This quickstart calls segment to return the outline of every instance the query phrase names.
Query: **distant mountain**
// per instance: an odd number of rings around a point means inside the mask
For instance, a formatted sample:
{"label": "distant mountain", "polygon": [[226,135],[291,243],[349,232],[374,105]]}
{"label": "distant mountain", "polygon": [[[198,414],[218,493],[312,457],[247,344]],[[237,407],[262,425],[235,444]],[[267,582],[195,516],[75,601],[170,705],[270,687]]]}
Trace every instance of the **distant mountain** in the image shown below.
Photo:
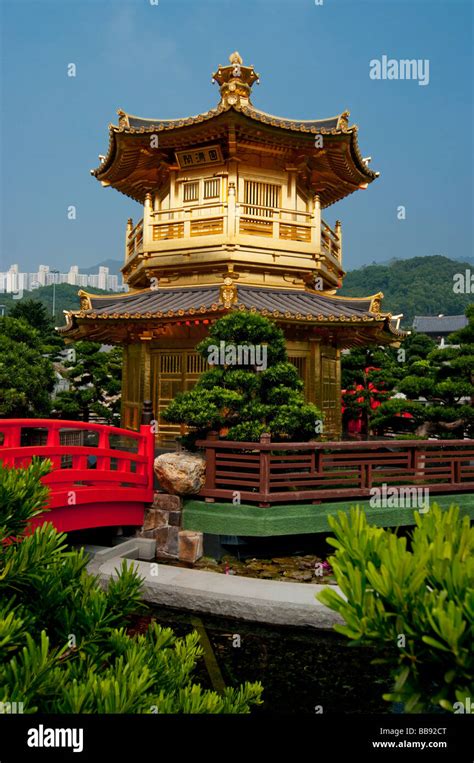
{"label": "distant mountain", "polygon": [[88,268],[79,267],[79,272],[87,274],[93,274],[98,273],[99,267],[108,267],[109,269],[110,275],[121,275],[120,270],[123,264],[123,262],[119,260],[111,259],[107,259],[96,264]]}
{"label": "distant mountain", "polygon": [[456,261],[440,255],[422,257],[416,257],[408,259],[393,260],[388,263],[370,265],[348,272],[344,280],[342,289],[337,292],[342,296],[366,296],[382,291],[384,295],[382,306],[384,311],[389,311],[395,314],[403,313],[404,317],[401,324],[404,328],[410,328],[415,315],[451,315],[464,313],[465,309],[474,299],[472,294],[456,294],[453,290],[453,276],[472,268],[473,258],[467,258],[462,261]]}

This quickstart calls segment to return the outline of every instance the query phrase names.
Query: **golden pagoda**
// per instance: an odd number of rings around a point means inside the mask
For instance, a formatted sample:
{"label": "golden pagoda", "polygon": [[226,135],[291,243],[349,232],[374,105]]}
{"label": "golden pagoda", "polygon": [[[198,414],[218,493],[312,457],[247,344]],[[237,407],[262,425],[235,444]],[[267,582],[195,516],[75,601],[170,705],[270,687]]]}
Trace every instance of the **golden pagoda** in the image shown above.
{"label": "golden pagoda", "polygon": [[321,210],[374,181],[377,176],[362,157],[358,147],[357,126],[349,126],[347,111],[331,118],[305,121],[276,117],[255,108],[250,99],[252,87],[260,76],[235,53],[212,75],[220,90],[220,104],[204,113],[183,119],[146,119],[118,110],[119,123],[109,127],[109,149],[98,168],[90,172],[106,187],[111,186],[144,206],[142,220],[127,222],[123,274],[130,291],[122,295],[96,296],[80,291],[80,310],[66,313],[67,325],[60,330],[68,340],[86,339],[123,345],[122,426],[135,430],[139,425],[143,401],[151,399],[158,424],[158,443],[173,441],[181,428],[164,422],[160,414],[178,392],[190,389],[208,364],[194,349],[205,336],[210,323],[232,310],[256,312],[275,320],[285,332],[288,355],[304,382],[306,397],[323,411],[325,435],[337,437],[341,435],[340,350],[360,345],[397,343],[404,335],[381,309],[381,293],[361,299],[336,296],[343,279],[341,222],[332,229],[321,217]]}

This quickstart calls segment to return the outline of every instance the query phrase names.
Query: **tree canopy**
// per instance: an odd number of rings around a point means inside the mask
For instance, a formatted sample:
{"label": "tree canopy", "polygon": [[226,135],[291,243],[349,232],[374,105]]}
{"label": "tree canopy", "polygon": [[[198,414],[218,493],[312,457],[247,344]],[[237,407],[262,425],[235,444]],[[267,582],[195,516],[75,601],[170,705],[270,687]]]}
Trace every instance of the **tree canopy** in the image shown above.
{"label": "tree canopy", "polygon": [[[296,369],[287,359],[283,332],[275,323],[257,314],[231,313],[211,326],[208,337],[197,346],[197,351],[207,360],[219,356],[211,369],[203,373],[193,389],[177,396],[163,413],[163,419],[173,423],[184,423],[194,430],[184,441],[191,447],[195,440],[206,435],[211,430],[217,430],[229,440],[258,441],[262,433],[269,432],[274,440],[308,440],[322,433],[322,416],[317,407],[304,401],[303,384]],[[238,347],[255,348],[255,358],[249,350],[239,363]],[[265,360],[263,369],[256,361],[257,350]]]}
{"label": "tree canopy", "polygon": [[365,430],[374,434],[382,434],[389,428],[398,431],[410,432],[420,437],[435,435],[443,437],[455,437],[472,436],[474,423],[474,305],[466,309],[469,325],[447,337],[448,346],[440,348],[427,336],[415,333],[406,338],[399,349],[387,348],[367,348],[353,350],[343,357],[342,366],[344,416],[346,420],[362,417]]}
{"label": "tree canopy", "polygon": [[55,379],[53,365],[45,353],[48,348],[44,346],[42,334],[25,320],[6,316],[0,319],[0,416],[5,418],[34,417],[47,416],[51,409],[51,393],[54,387]]}
{"label": "tree canopy", "polygon": [[38,332],[41,337],[43,352],[54,357],[64,346],[64,342],[62,338],[55,330],[55,325],[51,316],[42,302],[32,299],[23,299],[15,302],[12,308],[8,314],[9,317],[25,321]]}
{"label": "tree canopy", "polygon": [[79,341],[69,348],[70,358],[65,361],[66,375],[70,385],[69,389],[58,393],[55,400],[55,411],[60,418],[89,421],[91,412],[104,419],[110,424],[118,424],[120,420],[120,404],[122,361],[122,349],[117,347],[102,352],[100,343],[84,341]]}
{"label": "tree canopy", "polygon": [[[61,284],[42,286],[31,291],[25,290],[22,294],[21,300],[15,295],[8,293],[2,294],[2,302],[6,309],[6,313],[10,316],[12,311],[16,310],[16,306],[25,302],[31,301],[42,304],[45,308],[46,312],[52,319],[54,325],[59,326],[64,324],[63,312],[66,310],[78,310],[80,307],[79,290],[77,285],[62,283]],[[88,286],[87,292],[93,294],[113,294],[116,292],[111,292]],[[52,313],[53,307],[54,300],[54,317]]]}

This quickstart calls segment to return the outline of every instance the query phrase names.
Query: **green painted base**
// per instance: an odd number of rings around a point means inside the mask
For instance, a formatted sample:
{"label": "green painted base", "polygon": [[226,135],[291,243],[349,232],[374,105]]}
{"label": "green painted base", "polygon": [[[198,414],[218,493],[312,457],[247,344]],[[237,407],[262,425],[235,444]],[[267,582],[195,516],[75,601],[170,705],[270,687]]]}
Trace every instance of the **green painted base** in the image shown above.
{"label": "green painted base", "polygon": [[[386,527],[408,525],[414,525],[414,510],[410,508],[371,508],[368,499],[354,501],[313,504],[298,504],[282,505],[265,508],[243,504],[237,505],[226,503],[209,503],[199,500],[185,500],[183,512],[183,528],[215,535],[230,535],[260,537],[317,533],[330,531],[327,517],[356,504],[363,507],[371,524]],[[460,506],[461,515],[468,515],[474,520],[474,493],[462,494],[438,495],[431,500],[446,510],[453,503]]]}

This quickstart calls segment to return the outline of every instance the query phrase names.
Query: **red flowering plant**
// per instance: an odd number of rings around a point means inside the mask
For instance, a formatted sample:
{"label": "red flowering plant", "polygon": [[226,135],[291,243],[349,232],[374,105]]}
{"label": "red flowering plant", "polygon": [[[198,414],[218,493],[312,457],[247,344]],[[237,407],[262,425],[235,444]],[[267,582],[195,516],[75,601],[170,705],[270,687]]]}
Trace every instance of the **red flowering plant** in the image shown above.
{"label": "red flowering plant", "polygon": [[342,401],[342,415],[348,433],[354,435],[371,433],[371,420],[374,412],[380,405],[391,397],[392,391],[381,377],[382,369],[372,366],[368,366],[363,369],[363,374],[359,383],[355,383],[341,391]]}

